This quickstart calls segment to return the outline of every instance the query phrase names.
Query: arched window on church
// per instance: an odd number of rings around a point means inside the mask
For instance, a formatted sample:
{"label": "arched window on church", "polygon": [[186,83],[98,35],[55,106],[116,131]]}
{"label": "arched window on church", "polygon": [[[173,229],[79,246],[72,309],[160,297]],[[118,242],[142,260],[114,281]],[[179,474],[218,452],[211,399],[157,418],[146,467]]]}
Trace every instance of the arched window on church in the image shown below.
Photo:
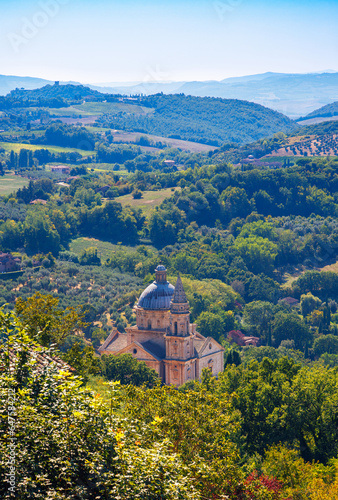
{"label": "arched window on church", "polygon": [[189,324],[188,320],[186,324],[187,332],[188,334],[189,332]]}
{"label": "arched window on church", "polygon": [[148,330],[151,330],[151,321],[148,321]]}
{"label": "arched window on church", "polygon": [[157,320],[157,328],[160,329],[160,320]]}
{"label": "arched window on church", "polygon": [[178,332],[177,323],[176,321],[174,324],[174,329],[176,336]]}

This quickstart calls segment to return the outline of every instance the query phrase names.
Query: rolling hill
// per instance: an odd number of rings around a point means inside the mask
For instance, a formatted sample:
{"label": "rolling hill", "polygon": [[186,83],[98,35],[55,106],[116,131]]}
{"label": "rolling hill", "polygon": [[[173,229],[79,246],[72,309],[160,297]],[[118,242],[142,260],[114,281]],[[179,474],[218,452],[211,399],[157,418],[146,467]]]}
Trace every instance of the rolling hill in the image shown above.
{"label": "rolling hill", "polygon": [[[15,106],[47,106],[50,117],[55,117],[62,120],[63,116],[69,116],[69,110],[73,109],[70,105],[75,101],[80,104],[82,113],[82,106],[90,106],[91,114],[95,116],[96,122],[102,126],[125,131],[145,133],[168,138],[197,142],[214,146],[219,146],[226,142],[240,144],[249,143],[281,131],[288,133],[297,129],[298,125],[287,117],[275,111],[254,103],[240,100],[187,96],[183,94],[158,94],[150,96],[139,96],[133,99],[116,95],[104,94],[81,85],[58,85],[54,84],[33,90],[17,89],[11,92],[8,97],[2,98],[5,102],[9,100],[11,107],[16,100]],[[53,109],[55,101],[59,109]]]}
{"label": "rolling hill", "polygon": [[9,93],[9,97],[16,99],[27,100],[31,102],[48,99],[62,98],[63,99],[72,101],[77,100],[96,100],[101,101],[105,99],[104,94],[85,86],[81,85],[68,84],[62,85],[56,84],[52,85],[48,84],[42,87],[28,90],[26,89],[17,89],[13,90]]}
{"label": "rolling hill", "polygon": [[159,94],[147,97],[140,97],[135,103],[152,109],[153,113],[134,115],[130,114],[111,116],[105,121],[111,128],[148,133],[160,136],[204,143],[216,146],[226,142],[241,144],[253,142],[264,137],[268,137],[279,131],[290,132],[298,128],[297,124],[284,115],[265,107],[251,102],[229,99],[186,96],[182,94],[168,95]]}
{"label": "rolling hill", "polygon": [[326,122],[320,124],[305,126],[300,129],[298,133],[290,135],[282,142],[278,148],[272,152],[271,156],[338,156],[338,122]]}
{"label": "rolling hill", "polygon": [[338,120],[338,101],[335,101],[320,108],[315,110],[307,115],[297,120],[300,124],[304,122],[307,124],[315,123],[319,123],[325,121],[333,121]]}

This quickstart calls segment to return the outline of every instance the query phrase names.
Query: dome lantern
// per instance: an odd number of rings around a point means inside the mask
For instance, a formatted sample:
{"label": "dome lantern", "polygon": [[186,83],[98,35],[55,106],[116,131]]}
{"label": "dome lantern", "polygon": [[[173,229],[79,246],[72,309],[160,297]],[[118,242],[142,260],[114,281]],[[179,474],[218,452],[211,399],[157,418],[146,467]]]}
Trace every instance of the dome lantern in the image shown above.
{"label": "dome lantern", "polygon": [[166,283],[167,281],[167,271],[164,265],[158,265],[155,270],[156,282],[159,283]]}

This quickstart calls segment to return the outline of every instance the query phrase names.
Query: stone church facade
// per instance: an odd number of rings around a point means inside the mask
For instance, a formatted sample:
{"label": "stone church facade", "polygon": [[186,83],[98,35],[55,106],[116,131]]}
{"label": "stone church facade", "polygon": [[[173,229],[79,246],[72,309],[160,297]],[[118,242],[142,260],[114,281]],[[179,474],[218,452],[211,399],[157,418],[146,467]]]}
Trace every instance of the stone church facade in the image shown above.
{"label": "stone church facade", "polygon": [[155,270],[156,278],[154,282],[146,288],[141,295],[135,308],[136,318],[136,325],[125,329],[127,333],[121,333],[114,329],[99,350],[100,354],[119,354],[128,353],[140,361],[144,361],[149,367],[155,369],[165,384],[178,386],[190,380],[200,379],[203,368],[209,368],[214,376],[223,371],[224,361],[224,348],[211,337],[205,337],[198,333],[194,324],[190,324],[190,313],[189,306],[180,276],[175,287],[167,281],[167,273],[164,266],[160,265]]}

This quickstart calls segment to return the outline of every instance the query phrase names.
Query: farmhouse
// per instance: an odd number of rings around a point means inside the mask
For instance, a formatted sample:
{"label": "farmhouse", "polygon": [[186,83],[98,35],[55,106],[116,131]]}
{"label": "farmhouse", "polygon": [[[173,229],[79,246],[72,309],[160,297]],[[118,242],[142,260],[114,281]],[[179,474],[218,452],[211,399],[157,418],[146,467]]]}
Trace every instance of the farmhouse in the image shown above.
{"label": "farmhouse", "polygon": [[12,254],[0,252],[0,273],[16,271],[20,268],[21,261],[20,258],[14,258]]}
{"label": "farmhouse", "polygon": [[200,379],[203,368],[209,368],[214,376],[223,371],[224,348],[211,337],[205,337],[198,333],[194,324],[190,324],[190,315],[189,306],[180,276],[178,277],[175,287],[167,281],[167,273],[164,265],[158,265],[155,271],[156,277],[154,282],[146,288],[141,295],[135,308],[136,318],[136,325],[128,328],[124,334],[114,330],[99,349],[100,354],[116,354],[129,353],[139,361],[143,361],[151,368],[155,369],[164,383],[178,386],[190,380]]}
{"label": "farmhouse", "polygon": [[52,166],[51,169],[52,172],[56,172],[64,174],[69,174],[70,172],[70,167],[65,165],[61,165],[57,166]]}
{"label": "farmhouse", "polygon": [[235,342],[237,345],[242,346],[254,346],[256,347],[259,343],[260,338],[253,336],[245,336],[241,331],[237,330],[233,330],[228,333],[228,340],[231,342]]}

